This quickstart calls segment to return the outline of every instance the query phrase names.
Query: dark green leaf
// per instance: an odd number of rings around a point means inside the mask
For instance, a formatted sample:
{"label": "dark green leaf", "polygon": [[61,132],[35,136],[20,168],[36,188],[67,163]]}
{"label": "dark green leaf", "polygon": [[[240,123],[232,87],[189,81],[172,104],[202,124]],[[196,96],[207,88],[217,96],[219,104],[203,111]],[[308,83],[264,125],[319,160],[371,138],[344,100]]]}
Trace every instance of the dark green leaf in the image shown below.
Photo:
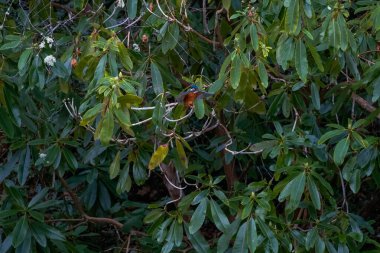
{"label": "dark green leaf", "polygon": [[29,229],[27,217],[28,216],[24,215],[18,220],[12,232],[13,239],[12,244],[15,247],[17,247],[22,244],[25,239],[26,236],[29,232],[30,234]]}
{"label": "dark green leaf", "polygon": [[295,66],[298,74],[302,81],[305,82],[307,81],[308,69],[308,63],[306,49],[304,44],[302,40],[300,39],[299,39],[296,45],[295,54]]}
{"label": "dark green leaf", "polygon": [[265,89],[266,88],[268,87],[268,75],[264,64],[260,61],[258,61],[258,71],[261,82]]}
{"label": "dark green leaf", "polygon": [[311,84],[311,96],[313,105],[316,110],[320,110],[320,101],[319,90],[316,84],[314,82],[312,83]]}
{"label": "dark green leaf", "polygon": [[237,55],[236,54],[232,61],[230,75],[230,80],[232,88],[235,89],[239,86],[241,74],[241,61],[239,56]]}
{"label": "dark green leaf", "polygon": [[137,0],[127,0],[127,4],[128,16],[129,19],[134,19],[136,17],[138,2]]}
{"label": "dark green leaf", "polygon": [[210,199],[209,203],[210,203],[211,212],[213,220],[216,226],[220,231],[225,232],[230,224],[227,217],[224,213],[222,209],[220,207],[214,200]]}
{"label": "dark green leaf", "polygon": [[344,159],[346,156],[350,143],[350,141],[348,137],[346,137],[338,142],[338,143],[335,147],[333,157],[334,161],[337,165],[341,165],[344,161]]}
{"label": "dark green leaf", "polygon": [[163,83],[162,77],[160,71],[157,66],[154,62],[151,62],[151,73],[152,77],[153,89],[156,94],[156,95],[160,94],[164,92]]}
{"label": "dark green leaf", "polygon": [[120,151],[118,151],[112,163],[111,164],[109,169],[110,179],[114,179],[117,175],[118,176],[120,169]]}
{"label": "dark green leaf", "polygon": [[207,208],[208,203],[208,199],[206,198],[204,198],[197,207],[194,212],[190,221],[189,226],[189,230],[190,234],[193,234],[198,231],[201,227],[205,219]]}

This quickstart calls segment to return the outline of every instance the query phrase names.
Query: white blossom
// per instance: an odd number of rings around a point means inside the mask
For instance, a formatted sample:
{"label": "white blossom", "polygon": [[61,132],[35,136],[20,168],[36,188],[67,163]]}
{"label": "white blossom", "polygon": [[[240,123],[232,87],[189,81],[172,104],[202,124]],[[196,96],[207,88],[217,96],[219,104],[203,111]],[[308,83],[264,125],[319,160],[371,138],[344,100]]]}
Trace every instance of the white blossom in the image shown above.
{"label": "white blossom", "polygon": [[39,153],[39,158],[44,159],[46,158],[47,154],[43,153]]}
{"label": "white blossom", "polygon": [[132,46],[134,51],[136,52],[140,52],[140,48],[138,44],[134,43]]}
{"label": "white blossom", "polygon": [[46,65],[51,67],[54,66],[55,62],[56,62],[56,58],[52,55],[49,55],[44,58],[44,62]]}
{"label": "white blossom", "polygon": [[116,7],[124,8],[125,6],[124,0],[117,0],[116,3],[117,1]]}
{"label": "white blossom", "polygon": [[329,10],[333,9],[329,6],[327,6],[327,9]]}
{"label": "white blossom", "polygon": [[50,37],[46,37],[45,40],[49,45],[50,49],[52,47],[54,40],[54,39]]}
{"label": "white blossom", "polygon": [[41,49],[45,48],[45,41],[42,41],[39,45],[40,50]]}

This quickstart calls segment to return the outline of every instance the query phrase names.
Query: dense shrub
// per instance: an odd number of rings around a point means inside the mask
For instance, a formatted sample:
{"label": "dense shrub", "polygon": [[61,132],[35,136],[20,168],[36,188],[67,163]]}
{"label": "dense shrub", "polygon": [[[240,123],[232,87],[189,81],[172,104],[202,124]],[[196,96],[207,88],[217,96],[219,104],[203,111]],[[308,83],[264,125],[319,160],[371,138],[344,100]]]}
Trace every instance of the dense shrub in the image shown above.
{"label": "dense shrub", "polygon": [[[0,12],[0,118],[1,140],[0,195],[0,252],[171,252],[379,252],[380,163],[378,130],[380,115],[380,5],[378,1],[276,0],[224,1],[65,0],[54,2],[46,0],[22,1],[2,0]],[[200,95],[194,100],[188,100],[190,94]]]}

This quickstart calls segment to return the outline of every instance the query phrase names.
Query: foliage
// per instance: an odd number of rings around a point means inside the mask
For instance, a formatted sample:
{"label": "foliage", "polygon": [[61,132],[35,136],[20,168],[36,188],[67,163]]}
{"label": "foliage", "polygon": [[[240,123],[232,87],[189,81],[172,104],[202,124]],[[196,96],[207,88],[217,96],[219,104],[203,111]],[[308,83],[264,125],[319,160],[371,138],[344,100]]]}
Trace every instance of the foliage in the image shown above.
{"label": "foliage", "polygon": [[[134,250],[161,252],[185,250],[193,252],[377,252],[380,247],[369,217],[360,217],[361,206],[354,204],[356,193],[379,192],[380,178],[380,160],[378,131],[380,86],[380,5],[378,1],[292,0],[236,1],[152,1],[136,0],[12,1],[2,0],[0,12],[0,121],[2,153],[0,172],[0,252],[88,252]],[[197,84],[199,95],[190,107],[183,102],[191,84]]]}

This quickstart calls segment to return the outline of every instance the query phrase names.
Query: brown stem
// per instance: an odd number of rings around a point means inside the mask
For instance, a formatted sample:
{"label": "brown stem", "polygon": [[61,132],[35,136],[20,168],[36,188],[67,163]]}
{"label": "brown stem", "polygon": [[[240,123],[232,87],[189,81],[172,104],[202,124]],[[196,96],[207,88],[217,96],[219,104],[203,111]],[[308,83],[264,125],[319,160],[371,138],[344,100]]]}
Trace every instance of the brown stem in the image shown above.
{"label": "brown stem", "polygon": [[[356,94],[357,93],[352,93],[351,97],[358,105],[369,112],[372,112],[376,110],[377,109],[364,99]],[[380,114],[376,116],[379,120],[380,118]]]}
{"label": "brown stem", "polygon": [[72,191],[66,181],[60,176],[59,177],[61,183],[66,190],[69,194],[73,201],[75,207],[80,213],[84,219],[90,222],[99,223],[106,223],[111,224],[120,229],[123,227],[123,224],[118,221],[111,218],[99,217],[94,217],[90,216],[85,212],[81,203],[78,196]]}
{"label": "brown stem", "polygon": [[[237,180],[237,179],[234,168],[234,164],[233,160],[232,162],[228,164],[225,162],[225,158],[227,151],[224,149],[223,149],[221,158],[223,162],[223,164],[224,172],[226,176],[227,186],[229,191],[231,191],[233,188],[234,184]],[[223,125],[219,124],[217,128],[216,127],[217,135],[220,136],[225,136],[226,134],[226,130]]]}

